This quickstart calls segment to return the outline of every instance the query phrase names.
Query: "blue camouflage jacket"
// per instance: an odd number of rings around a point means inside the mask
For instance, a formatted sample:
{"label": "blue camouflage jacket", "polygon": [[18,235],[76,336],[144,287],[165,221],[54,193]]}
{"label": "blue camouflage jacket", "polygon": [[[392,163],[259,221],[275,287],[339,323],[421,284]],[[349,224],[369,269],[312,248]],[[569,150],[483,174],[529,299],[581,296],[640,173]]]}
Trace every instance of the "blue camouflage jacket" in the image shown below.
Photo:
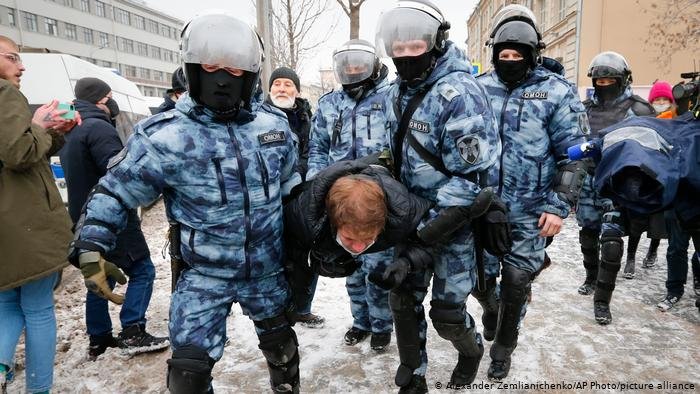
{"label": "blue camouflage jacket", "polygon": [[562,76],[538,65],[527,80],[512,90],[508,89],[494,71],[480,75],[477,79],[486,89],[499,122],[498,129],[503,148],[499,178],[499,193],[513,212],[523,212],[538,216],[545,212],[564,218],[568,216],[571,206],[560,200],[553,190],[553,182],[557,164],[564,164],[567,157],[567,149],[571,146],[585,142],[584,133],[588,133],[588,122],[586,112],[574,87]]}
{"label": "blue camouflage jacket", "polygon": [[386,139],[386,109],[384,97],[389,85],[387,78],[383,78],[357,102],[342,89],[331,92],[319,98],[318,108],[313,120],[313,125],[310,138],[308,168],[306,179],[310,179],[323,169],[336,162],[346,160],[352,160],[379,152],[388,147]]}
{"label": "blue camouflage jacket", "polygon": [[112,159],[108,172],[98,183],[107,191],[94,194],[87,204],[86,219],[79,236],[80,241],[96,244],[106,252],[114,248],[115,236],[126,224],[126,209],[148,204],[162,193],[170,219],[181,223],[181,251],[184,259],[190,266],[208,275],[224,278],[248,278],[264,276],[282,270],[282,199],[301,178],[295,171],[296,159],[293,136],[283,113],[257,99],[252,106],[252,121],[222,123],[214,121],[210,111],[194,102],[189,96],[184,96],[177,102],[175,110],[156,115],[137,124],[124,150]]}
{"label": "blue camouflage jacket", "polygon": [[[421,157],[405,138],[402,144],[400,179],[411,192],[436,203],[437,207],[470,206],[482,187],[491,183],[486,176],[490,168],[498,165],[501,147],[496,128],[496,121],[485,91],[470,74],[470,67],[465,56],[452,42],[448,42],[448,50],[437,61],[434,69],[426,81],[415,87],[402,89],[397,80],[391,84],[386,100],[386,106],[394,110],[387,111],[390,128],[390,142],[395,163],[397,144],[396,137],[401,114],[412,97],[421,89],[429,89],[411,118],[407,132],[412,134],[419,143],[435,157],[439,158],[444,166],[451,174],[443,174]],[[479,181],[476,174],[484,174]],[[398,102],[401,108],[395,107]]]}

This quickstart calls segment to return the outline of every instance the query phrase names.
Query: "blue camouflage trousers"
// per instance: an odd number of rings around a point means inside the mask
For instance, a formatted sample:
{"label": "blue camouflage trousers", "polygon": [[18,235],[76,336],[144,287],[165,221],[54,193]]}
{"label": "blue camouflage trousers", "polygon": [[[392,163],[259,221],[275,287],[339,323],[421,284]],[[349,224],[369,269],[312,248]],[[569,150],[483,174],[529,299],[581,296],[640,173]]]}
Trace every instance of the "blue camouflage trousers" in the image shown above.
{"label": "blue camouflage trousers", "polygon": [[611,200],[600,197],[593,187],[594,177],[589,174],[587,174],[580,192],[578,203],[576,209],[576,217],[579,227],[593,230],[599,233],[602,227],[603,218],[603,214],[612,208],[612,202]]}
{"label": "blue camouflage trousers", "polygon": [[[405,282],[410,287],[414,302],[414,311],[418,319],[418,326],[421,345],[421,365],[413,374],[425,376],[428,360],[426,348],[427,326],[423,302],[432,278],[432,300],[438,300],[455,304],[466,304],[466,300],[476,284],[476,266],[473,234],[468,227],[461,231],[447,244],[443,244],[432,248],[431,253],[433,260],[433,268],[409,274]],[[473,319],[467,311],[464,325],[468,328],[473,327]],[[396,326],[397,332],[400,327]]]}
{"label": "blue camouflage trousers", "polygon": [[382,272],[386,266],[392,262],[393,256],[393,248],[383,251],[357,257],[363,264],[351,275],[346,278],[346,287],[351,303],[351,313],[353,317],[353,327],[374,333],[388,333],[392,331],[393,320],[388,297],[389,291],[385,290],[371,282],[367,279],[369,274],[374,271]]}
{"label": "blue camouflage trousers", "polygon": [[[538,226],[539,216],[534,216],[529,213],[511,211],[509,214],[513,244],[511,252],[503,258],[503,264],[508,264],[531,273],[537,272],[542,266],[544,262],[544,255],[546,238],[539,236],[540,230]],[[497,258],[485,252],[485,277],[498,277],[500,272],[501,264]]]}
{"label": "blue camouflage trousers", "polygon": [[[258,321],[281,315],[290,301],[290,293],[283,272],[274,273],[270,275],[246,280],[236,280],[219,278],[206,275],[194,269],[187,269],[182,274],[177,283],[176,289],[172,296],[171,301],[169,330],[172,347],[176,349],[186,345],[192,345],[207,351],[210,357],[217,361],[221,358],[226,340],[226,320],[233,303],[239,303],[244,314],[254,321]],[[267,331],[256,327],[256,333],[260,335],[287,325],[283,324],[278,327],[271,327]]]}

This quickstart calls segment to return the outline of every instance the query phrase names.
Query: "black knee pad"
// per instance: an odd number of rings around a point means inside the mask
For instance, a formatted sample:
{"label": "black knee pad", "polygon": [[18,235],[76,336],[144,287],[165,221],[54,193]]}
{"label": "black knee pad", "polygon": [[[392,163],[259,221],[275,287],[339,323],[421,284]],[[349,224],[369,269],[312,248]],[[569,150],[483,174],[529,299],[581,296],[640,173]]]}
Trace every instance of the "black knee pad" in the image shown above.
{"label": "black knee pad", "polygon": [[211,371],[215,362],[206,351],[195,346],[187,345],[173,351],[172,358],[167,361],[168,367],[167,386],[170,392],[174,394],[200,394],[207,393],[212,380]]}
{"label": "black knee pad", "polygon": [[272,388],[274,392],[294,392],[298,391],[299,383],[299,366],[298,343],[296,335],[291,327],[284,327],[284,328],[267,333],[259,335],[259,347],[267,361],[269,370]]}
{"label": "black knee pad", "polygon": [[531,273],[527,271],[518,268],[511,265],[504,265],[502,270],[501,291],[501,300],[504,302],[514,302],[519,303],[525,300],[528,294],[531,280]]}
{"label": "black knee pad", "polygon": [[437,300],[432,300],[429,315],[432,321],[434,327],[439,335],[443,338],[452,341],[456,340],[463,336],[467,329],[465,322],[467,316],[465,304],[455,304]]}
{"label": "black knee pad", "polygon": [[604,234],[601,238],[601,259],[606,262],[617,262],[621,261],[623,253],[623,241],[621,237],[615,235],[609,236]]}

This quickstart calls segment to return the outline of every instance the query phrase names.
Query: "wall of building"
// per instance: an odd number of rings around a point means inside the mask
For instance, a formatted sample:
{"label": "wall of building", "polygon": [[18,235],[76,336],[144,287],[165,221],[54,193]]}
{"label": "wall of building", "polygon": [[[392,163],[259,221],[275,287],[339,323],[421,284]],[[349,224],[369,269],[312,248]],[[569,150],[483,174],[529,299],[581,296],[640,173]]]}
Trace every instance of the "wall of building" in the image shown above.
{"label": "wall of building", "polygon": [[[635,92],[645,98],[651,85],[657,79],[667,80],[673,85],[681,80],[679,73],[694,70],[694,62],[700,66],[700,55],[689,49],[678,51],[669,58],[662,61],[657,61],[658,50],[644,43],[649,34],[649,25],[662,13],[666,13],[668,4],[657,0],[585,0],[582,5],[582,30],[580,48],[578,87],[582,90],[591,87],[591,81],[586,75],[590,62],[596,54],[605,51],[616,51],[624,56],[632,69]],[[695,10],[686,10],[683,12],[700,12],[700,1],[694,4]],[[697,42],[700,37],[688,37],[689,42]],[[656,39],[663,40],[663,36]]]}
{"label": "wall of building", "polygon": [[129,0],[0,0],[0,33],[12,38],[26,51],[46,50],[70,54],[102,66],[116,69],[124,76],[136,83],[145,95],[161,95],[170,87],[171,73],[179,64],[179,38],[182,21]]}

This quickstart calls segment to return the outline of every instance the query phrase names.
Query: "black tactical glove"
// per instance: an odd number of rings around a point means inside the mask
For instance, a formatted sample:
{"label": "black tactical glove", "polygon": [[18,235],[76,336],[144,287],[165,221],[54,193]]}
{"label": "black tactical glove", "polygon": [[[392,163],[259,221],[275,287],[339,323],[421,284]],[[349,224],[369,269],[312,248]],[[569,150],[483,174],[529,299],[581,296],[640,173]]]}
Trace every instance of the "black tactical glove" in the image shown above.
{"label": "black tactical glove", "polygon": [[403,283],[409,273],[424,270],[432,265],[432,257],[423,247],[417,246],[409,246],[405,248],[397,248],[394,261],[390,264],[381,272],[374,271],[368,275],[368,279],[383,289],[390,290],[397,288]]}
{"label": "black tactical glove", "polygon": [[124,296],[113,292],[107,278],[112,278],[122,285],[127,283],[127,279],[120,269],[114,264],[104,259],[99,252],[91,251],[79,254],[79,263],[81,272],[84,277],[86,287],[91,291],[100,297],[108,300],[120,305],[124,303]]}
{"label": "black tactical glove", "polygon": [[509,253],[512,247],[511,226],[508,219],[508,209],[505,203],[498,197],[494,195],[493,199],[485,214],[477,218],[474,224],[476,232],[476,236],[479,237],[479,246],[484,248],[488,253],[499,258]]}

